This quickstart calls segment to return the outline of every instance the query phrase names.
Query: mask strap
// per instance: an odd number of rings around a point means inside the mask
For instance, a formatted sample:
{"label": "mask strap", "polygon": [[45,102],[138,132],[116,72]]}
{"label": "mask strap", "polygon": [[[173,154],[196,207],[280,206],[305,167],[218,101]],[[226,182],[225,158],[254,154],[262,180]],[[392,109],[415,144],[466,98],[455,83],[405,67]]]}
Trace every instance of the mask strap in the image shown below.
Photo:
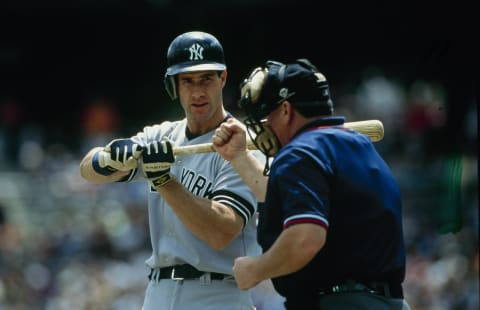
{"label": "mask strap", "polygon": [[270,165],[269,160],[272,158],[267,156],[267,155],[264,156],[266,157],[265,164],[263,172],[263,175],[268,177],[270,172],[270,167],[269,169]]}

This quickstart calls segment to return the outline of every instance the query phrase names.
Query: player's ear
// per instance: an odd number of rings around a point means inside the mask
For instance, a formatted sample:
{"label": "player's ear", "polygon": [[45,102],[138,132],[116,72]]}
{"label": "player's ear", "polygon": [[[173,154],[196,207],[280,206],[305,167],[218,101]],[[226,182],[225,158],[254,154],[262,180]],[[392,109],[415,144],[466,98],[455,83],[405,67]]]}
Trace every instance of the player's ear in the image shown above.
{"label": "player's ear", "polygon": [[220,75],[220,77],[222,81],[222,88],[226,85],[227,73],[227,71],[225,70],[223,70]]}

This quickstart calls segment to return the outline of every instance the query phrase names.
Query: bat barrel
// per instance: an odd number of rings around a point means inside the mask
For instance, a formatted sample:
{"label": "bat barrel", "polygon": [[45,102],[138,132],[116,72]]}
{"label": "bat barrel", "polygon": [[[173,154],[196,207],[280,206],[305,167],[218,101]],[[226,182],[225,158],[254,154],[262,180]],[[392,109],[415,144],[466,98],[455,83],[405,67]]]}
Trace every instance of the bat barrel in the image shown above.
{"label": "bat barrel", "polygon": [[[345,127],[359,132],[366,135],[370,138],[372,142],[377,142],[382,140],[384,136],[384,130],[383,123],[379,120],[366,120],[364,121],[350,122],[346,122],[344,125]],[[203,153],[215,152],[215,149],[212,143],[205,143],[201,144],[177,147],[173,147],[173,152],[175,156],[188,155]],[[248,144],[248,149],[255,149],[255,147],[249,139]]]}
{"label": "bat barrel", "polygon": [[365,121],[360,121],[347,123],[343,124],[348,128],[359,132],[366,135],[370,138],[372,142],[377,142],[382,140],[384,136],[384,130],[383,123],[379,120],[367,120]]}

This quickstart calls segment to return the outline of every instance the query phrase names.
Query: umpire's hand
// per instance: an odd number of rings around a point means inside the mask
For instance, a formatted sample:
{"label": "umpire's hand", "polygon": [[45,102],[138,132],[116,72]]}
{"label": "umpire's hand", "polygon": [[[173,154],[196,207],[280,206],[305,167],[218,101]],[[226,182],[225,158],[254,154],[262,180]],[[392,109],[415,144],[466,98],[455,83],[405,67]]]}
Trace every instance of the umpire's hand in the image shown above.
{"label": "umpire's hand", "polygon": [[243,257],[237,257],[234,261],[233,272],[238,288],[242,290],[246,290],[251,288],[255,286],[263,280],[259,274],[256,270],[258,265],[255,261],[256,257],[245,256]]}
{"label": "umpire's hand", "polygon": [[227,161],[231,161],[245,154],[247,150],[247,146],[246,129],[244,125],[239,121],[235,119],[231,118],[225,122],[220,125],[215,131],[212,141],[216,151]]}

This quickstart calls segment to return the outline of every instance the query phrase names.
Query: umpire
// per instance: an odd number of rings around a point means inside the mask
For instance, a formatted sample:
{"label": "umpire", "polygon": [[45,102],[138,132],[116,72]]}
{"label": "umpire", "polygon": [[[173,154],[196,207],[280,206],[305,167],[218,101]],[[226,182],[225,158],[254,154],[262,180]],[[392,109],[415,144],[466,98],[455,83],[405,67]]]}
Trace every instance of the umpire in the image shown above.
{"label": "umpire", "polygon": [[[269,60],[265,66],[254,70],[241,86],[240,106],[246,113],[245,125],[233,119],[217,129],[213,139],[217,151],[230,162],[264,203],[259,211],[258,240],[263,249],[263,255],[238,257],[235,261],[233,272],[239,288],[248,289],[264,279],[271,278],[277,291],[286,297],[286,309],[410,309],[403,297],[402,285],[405,275],[405,252],[402,225],[402,207],[400,191],[392,173],[367,136],[344,128],[344,117],[333,116],[333,107],[328,84],[324,76],[307,59],[299,59],[289,65]],[[246,149],[246,130],[259,150],[274,161],[263,168]]]}

